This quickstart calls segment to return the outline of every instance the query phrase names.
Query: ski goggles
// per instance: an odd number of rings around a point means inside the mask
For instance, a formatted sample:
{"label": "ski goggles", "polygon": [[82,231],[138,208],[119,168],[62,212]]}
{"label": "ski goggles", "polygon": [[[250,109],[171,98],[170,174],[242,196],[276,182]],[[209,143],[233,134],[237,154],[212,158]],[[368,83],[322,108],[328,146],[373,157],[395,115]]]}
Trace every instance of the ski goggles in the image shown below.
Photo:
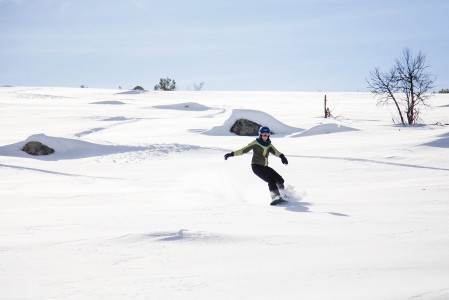
{"label": "ski goggles", "polygon": [[261,136],[265,136],[269,137],[270,135],[270,133],[261,133]]}

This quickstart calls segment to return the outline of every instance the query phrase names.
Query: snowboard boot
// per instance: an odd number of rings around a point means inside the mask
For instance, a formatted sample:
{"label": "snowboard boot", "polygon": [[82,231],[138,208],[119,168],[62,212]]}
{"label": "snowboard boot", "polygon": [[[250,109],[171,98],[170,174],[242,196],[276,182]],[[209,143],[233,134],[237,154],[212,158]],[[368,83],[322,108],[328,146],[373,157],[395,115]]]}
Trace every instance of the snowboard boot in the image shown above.
{"label": "snowboard boot", "polygon": [[282,199],[287,200],[288,200],[289,197],[287,195],[285,191],[284,183],[278,183],[276,184],[279,190],[280,196],[281,194]]}
{"label": "snowboard boot", "polygon": [[278,189],[270,191],[270,195],[272,200],[275,200],[280,198],[280,193]]}
{"label": "snowboard boot", "polygon": [[272,197],[272,203],[271,201],[270,205],[277,205],[282,204],[288,202],[282,198],[280,194],[279,190],[272,190],[274,191],[270,191],[271,199]]}

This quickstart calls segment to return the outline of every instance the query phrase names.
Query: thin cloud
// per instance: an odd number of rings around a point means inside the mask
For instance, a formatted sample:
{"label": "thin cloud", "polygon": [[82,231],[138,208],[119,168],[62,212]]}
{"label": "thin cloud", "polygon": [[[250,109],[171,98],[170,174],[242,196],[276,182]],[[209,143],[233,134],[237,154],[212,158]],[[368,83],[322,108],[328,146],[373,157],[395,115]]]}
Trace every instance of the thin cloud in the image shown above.
{"label": "thin cloud", "polygon": [[0,4],[7,3],[20,4],[24,1],[22,0],[0,0]]}
{"label": "thin cloud", "polygon": [[148,1],[144,0],[130,0],[134,5],[141,9],[147,10],[148,8]]}

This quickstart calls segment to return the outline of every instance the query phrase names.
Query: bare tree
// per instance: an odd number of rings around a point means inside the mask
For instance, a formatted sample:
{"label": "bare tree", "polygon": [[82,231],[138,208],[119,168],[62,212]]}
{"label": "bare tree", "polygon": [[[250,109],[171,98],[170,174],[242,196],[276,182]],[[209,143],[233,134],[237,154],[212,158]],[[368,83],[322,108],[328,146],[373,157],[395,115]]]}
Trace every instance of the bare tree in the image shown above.
{"label": "bare tree", "polygon": [[194,83],[193,86],[193,90],[196,91],[201,91],[203,89],[205,82],[202,82],[198,83]]}
{"label": "bare tree", "polygon": [[420,108],[429,106],[428,101],[431,96],[429,90],[433,88],[434,78],[427,70],[430,67],[427,65],[425,55],[420,52],[415,57],[409,48],[403,49],[403,56],[395,60],[395,64],[390,71],[383,73],[377,68],[370,72],[370,79],[367,80],[370,91],[376,95],[379,99],[377,105],[387,105],[393,102],[399,114],[400,122],[404,125],[411,125],[416,123],[420,118]]}

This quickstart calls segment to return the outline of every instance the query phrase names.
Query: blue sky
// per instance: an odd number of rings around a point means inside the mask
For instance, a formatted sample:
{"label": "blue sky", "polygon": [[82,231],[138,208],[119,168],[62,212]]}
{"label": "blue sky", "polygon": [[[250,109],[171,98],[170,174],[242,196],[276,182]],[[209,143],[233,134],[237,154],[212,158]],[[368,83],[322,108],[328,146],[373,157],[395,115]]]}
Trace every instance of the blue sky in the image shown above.
{"label": "blue sky", "polygon": [[138,84],[149,90],[163,77],[175,78],[179,90],[188,90],[194,83],[205,82],[204,90],[229,91],[233,90],[288,91],[367,91],[366,79],[373,68],[389,69],[405,47],[425,54],[430,65],[430,72],[437,77],[435,90],[449,87],[449,1],[445,0],[295,0],[219,0],[163,0],[0,0],[0,85],[79,87],[83,85],[94,88],[132,88]]}

